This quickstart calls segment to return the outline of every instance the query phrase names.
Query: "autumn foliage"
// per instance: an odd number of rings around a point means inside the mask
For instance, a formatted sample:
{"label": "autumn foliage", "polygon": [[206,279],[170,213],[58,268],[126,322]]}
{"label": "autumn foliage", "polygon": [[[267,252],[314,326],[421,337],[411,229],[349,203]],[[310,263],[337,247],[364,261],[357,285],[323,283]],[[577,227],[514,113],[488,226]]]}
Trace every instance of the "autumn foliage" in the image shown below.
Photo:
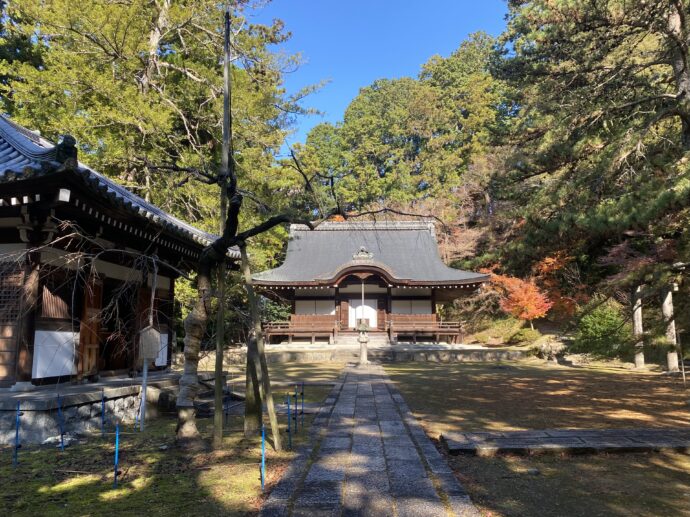
{"label": "autumn foliage", "polygon": [[552,303],[551,312],[559,318],[568,318],[574,315],[579,304],[588,302],[589,298],[586,292],[587,287],[581,280],[577,267],[573,267],[575,258],[564,251],[557,251],[535,264],[533,268],[533,283],[538,282],[541,290]]}
{"label": "autumn foliage", "polygon": [[529,321],[532,327],[532,320],[543,317],[546,315],[553,304],[543,292],[531,281],[503,275],[492,274],[491,278],[493,288],[500,294],[500,306],[503,311],[519,319]]}

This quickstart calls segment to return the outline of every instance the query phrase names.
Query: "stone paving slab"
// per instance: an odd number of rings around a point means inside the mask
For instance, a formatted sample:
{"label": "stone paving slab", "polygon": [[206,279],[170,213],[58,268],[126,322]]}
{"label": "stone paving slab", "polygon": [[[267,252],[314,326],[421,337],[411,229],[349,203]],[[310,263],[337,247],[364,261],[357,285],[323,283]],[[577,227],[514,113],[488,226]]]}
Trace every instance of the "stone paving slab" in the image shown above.
{"label": "stone paving slab", "polygon": [[553,429],[530,431],[523,431],[448,433],[440,437],[450,454],[471,454],[483,456],[489,456],[502,453],[523,454],[558,453],[638,452],[666,450],[676,450],[690,452],[690,429],[636,428],[632,429]]}
{"label": "stone paving slab", "polygon": [[411,414],[403,399],[380,366],[372,365],[365,368],[348,367],[317,417],[318,427],[312,426],[310,433],[315,441],[289,467],[290,480],[283,479],[273,490],[262,509],[261,516],[290,516],[313,515],[425,517],[479,516],[478,512],[446,462]]}

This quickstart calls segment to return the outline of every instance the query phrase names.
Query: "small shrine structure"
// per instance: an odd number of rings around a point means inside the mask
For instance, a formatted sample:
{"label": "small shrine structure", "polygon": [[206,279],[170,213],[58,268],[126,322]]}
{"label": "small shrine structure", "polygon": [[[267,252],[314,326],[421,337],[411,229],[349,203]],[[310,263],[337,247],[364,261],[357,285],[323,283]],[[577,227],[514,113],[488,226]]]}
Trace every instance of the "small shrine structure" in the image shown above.
{"label": "small shrine structure", "polygon": [[[75,138],[66,135],[56,144],[0,115],[0,388],[29,389],[35,384],[95,378],[101,375],[131,372],[141,366],[138,355],[139,330],[149,325],[149,316],[153,311],[153,325],[160,335],[160,346],[151,367],[165,368],[170,363],[175,278],[195,268],[202,250],[216,238],[176,218],[78,161]],[[229,250],[230,259],[239,259],[238,251]]]}
{"label": "small shrine structure", "polygon": [[352,339],[360,323],[366,324],[374,341],[377,334],[385,336],[390,343],[408,339],[414,342],[420,337],[432,341],[459,342],[463,327],[458,321],[444,321],[438,316],[437,307],[473,292],[489,279],[487,275],[455,269],[444,264],[439,255],[434,222],[418,221],[357,222],[324,222],[313,231],[303,225],[291,225],[285,262],[277,268],[253,275],[253,281],[267,296],[290,301],[292,308],[289,321],[270,322],[264,327],[269,341],[306,339],[314,343],[318,339],[327,339],[329,343],[342,343]]}

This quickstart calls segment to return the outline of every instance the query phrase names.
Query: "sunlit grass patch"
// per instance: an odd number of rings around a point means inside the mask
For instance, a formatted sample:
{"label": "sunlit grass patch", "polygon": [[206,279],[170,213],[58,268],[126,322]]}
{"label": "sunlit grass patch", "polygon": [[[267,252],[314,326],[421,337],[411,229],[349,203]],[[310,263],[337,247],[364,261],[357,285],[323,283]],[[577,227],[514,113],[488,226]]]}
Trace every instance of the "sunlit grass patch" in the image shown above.
{"label": "sunlit grass patch", "polygon": [[[257,513],[264,496],[261,492],[259,466],[261,457],[260,436],[244,439],[242,416],[230,416],[226,422],[222,449],[214,451],[209,448],[200,452],[189,452],[176,447],[174,441],[176,418],[174,414],[164,414],[147,422],[145,433],[140,433],[129,425],[121,426],[119,479],[118,488],[113,487],[114,436],[111,428],[104,439],[97,435],[62,452],[53,447],[24,446],[19,453],[19,467],[12,468],[12,448],[0,447],[0,515],[31,516],[36,514],[62,516],[82,515],[86,516],[135,515],[159,516],[180,515],[251,515]],[[271,446],[269,426],[266,422],[267,448],[267,490],[277,482],[294,455],[292,451],[274,452]],[[294,379],[312,381],[308,374],[313,373],[320,381],[334,379],[341,369],[311,365],[275,369],[287,383]],[[306,386],[305,402],[321,402],[330,390],[330,386]],[[307,414],[304,420],[304,429],[293,435],[294,448],[306,440],[313,415]],[[200,433],[209,444],[212,431],[212,418],[198,419]],[[279,415],[282,436],[285,444],[286,416]],[[283,389],[276,391],[276,402],[280,402],[284,396]]]}

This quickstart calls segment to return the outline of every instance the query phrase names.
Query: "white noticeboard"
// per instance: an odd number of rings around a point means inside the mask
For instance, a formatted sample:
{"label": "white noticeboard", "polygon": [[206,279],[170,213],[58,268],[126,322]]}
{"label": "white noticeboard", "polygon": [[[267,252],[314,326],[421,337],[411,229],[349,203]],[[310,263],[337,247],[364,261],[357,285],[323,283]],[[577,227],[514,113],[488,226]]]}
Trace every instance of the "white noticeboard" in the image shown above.
{"label": "white noticeboard", "polygon": [[155,360],[155,366],[167,366],[168,346],[168,334],[163,332],[160,336],[160,345],[158,354]]}
{"label": "white noticeboard", "polygon": [[161,344],[161,334],[156,328],[149,326],[142,329],[139,333],[139,356],[143,359],[152,360],[158,357]]}
{"label": "white noticeboard", "polygon": [[32,370],[32,378],[44,378],[62,376],[76,375],[75,354],[77,341],[80,334],[70,331],[46,331],[36,330],[34,340],[34,350]]}

